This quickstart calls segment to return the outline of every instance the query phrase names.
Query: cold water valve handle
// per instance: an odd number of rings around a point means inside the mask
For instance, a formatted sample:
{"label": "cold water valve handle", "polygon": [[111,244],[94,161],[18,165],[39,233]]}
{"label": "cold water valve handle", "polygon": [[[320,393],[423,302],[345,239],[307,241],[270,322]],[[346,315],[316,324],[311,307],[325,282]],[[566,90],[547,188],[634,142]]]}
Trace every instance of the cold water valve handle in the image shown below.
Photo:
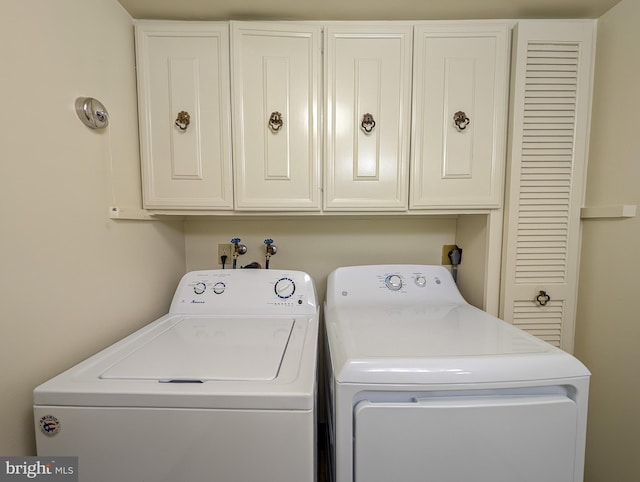
{"label": "cold water valve handle", "polygon": [[238,256],[241,255],[245,254],[247,252],[247,248],[244,244],[239,244],[241,240],[240,238],[234,238],[230,241],[234,246],[233,255],[233,259],[232,268],[236,270],[237,260]]}
{"label": "cold water valve handle", "polygon": [[269,269],[269,267],[270,257],[276,254],[277,253],[277,249],[276,245],[273,244],[273,239],[269,238],[268,238],[264,240],[264,244],[266,245],[266,252],[265,269]]}

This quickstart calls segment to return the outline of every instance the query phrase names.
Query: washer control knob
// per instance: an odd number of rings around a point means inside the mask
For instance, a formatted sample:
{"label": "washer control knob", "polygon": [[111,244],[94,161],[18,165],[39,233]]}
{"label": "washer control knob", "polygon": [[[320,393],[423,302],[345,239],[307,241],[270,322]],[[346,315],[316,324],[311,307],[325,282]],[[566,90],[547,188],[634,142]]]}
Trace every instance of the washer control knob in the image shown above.
{"label": "washer control knob", "polygon": [[385,284],[387,288],[393,291],[397,291],[401,289],[403,287],[403,283],[402,279],[399,275],[395,274],[390,274],[392,275],[388,275],[385,279]]}
{"label": "washer control knob", "polygon": [[221,294],[225,291],[226,287],[225,283],[221,282],[218,282],[214,284],[213,289],[214,293],[217,294]]}
{"label": "washer control knob", "polygon": [[426,286],[426,278],[422,275],[418,275],[415,279],[415,283],[418,287],[422,287]]}
{"label": "washer control knob", "polygon": [[203,294],[206,290],[206,283],[202,282],[197,282],[194,287],[194,293],[198,295],[199,295]]}
{"label": "washer control knob", "polygon": [[295,292],[296,287],[294,282],[291,278],[284,277],[276,281],[274,289],[277,296],[282,299],[287,299],[291,297]]}

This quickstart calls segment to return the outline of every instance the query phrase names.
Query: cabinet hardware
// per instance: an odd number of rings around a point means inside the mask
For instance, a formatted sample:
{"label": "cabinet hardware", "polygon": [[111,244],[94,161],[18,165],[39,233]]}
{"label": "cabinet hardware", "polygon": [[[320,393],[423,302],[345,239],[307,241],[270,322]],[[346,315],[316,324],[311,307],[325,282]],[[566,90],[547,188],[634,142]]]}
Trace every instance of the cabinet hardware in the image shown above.
{"label": "cabinet hardware", "polygon": [[175,124],[180,130],[184,131],[186,130],[190,123],[190,116],[188,112],[184,111],[180,111],[177,116],[175,123]]}
{"label": "cabinet hardware", "polygon": [[361,127],[367,134],[371,133],[374,128],[376,124],[372,114],[368,113],[366,113],[365,115],[364,113],[361,123]]}
{"label": "cabinet hardware", "polygon": [[282,113],[275,111],[271,113],[268,123],[270,129],[275,133],[279,131],[283,125]]}
{"label": "cabinet hardware", "polygon": [[454,123],[456,127],[459,131],[462,131],[466,129],[470,122],[470,120],[467,116],[464,111],[459,111],[455,113],[453,117]]}
{"label": "cabinet hardware", "polygon": [[551,300],[550,296],[546,293],[546,291],[541,290],[537,296],[536,295],[536,300],[539,305],[542,306],[546,306],[549,301]]}

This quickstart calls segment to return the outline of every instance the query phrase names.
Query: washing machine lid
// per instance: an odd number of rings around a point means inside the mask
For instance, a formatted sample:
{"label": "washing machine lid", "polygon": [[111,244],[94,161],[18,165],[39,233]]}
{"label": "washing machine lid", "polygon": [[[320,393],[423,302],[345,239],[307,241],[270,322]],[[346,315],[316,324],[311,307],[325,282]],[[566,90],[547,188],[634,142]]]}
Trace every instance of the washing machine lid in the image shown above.
{"label": "washing machine lid", "polygon": [[291,335],[295,320],[291,318],[238,317],[234,318],[202,317],[186,317],[161,332],[115,363],[100,375],[100,379],[115,380],[153,380],[172,383],[218,381],[273,381],[277,376]]}
{"label": "washing machine lid", "polygon": [[384,307],[362,307],[355,309],[329,310],[325,316],[335,378],[341,383],[481,383],[501,381],[514,381],[588,375],[587,369],[570,355],[535,337],[466,303],[450,303]]}

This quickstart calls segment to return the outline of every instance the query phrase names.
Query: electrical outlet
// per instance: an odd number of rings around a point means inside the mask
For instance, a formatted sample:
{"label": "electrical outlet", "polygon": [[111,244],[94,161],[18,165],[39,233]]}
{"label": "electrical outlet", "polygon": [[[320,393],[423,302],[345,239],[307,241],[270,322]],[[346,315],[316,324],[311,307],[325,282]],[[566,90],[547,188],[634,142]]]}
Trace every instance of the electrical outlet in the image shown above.
{"label": "electrical outlet", "polygon": [[222,266],[222,256],[226,256],[226,263],[229,263],[231,259],[231,255],[233,247],[233,245],[231,244],[225,243],[227,244],[218,244],[218,264]]}
{"label": "electrical outlet", "polygon": [[442,259],[441,264],[444,265],[450,265],[452,264],[450,259],[449,258],[448,254],[451,250],[456,248],[458,246],[454,245],[443,245],[442,248]]}

